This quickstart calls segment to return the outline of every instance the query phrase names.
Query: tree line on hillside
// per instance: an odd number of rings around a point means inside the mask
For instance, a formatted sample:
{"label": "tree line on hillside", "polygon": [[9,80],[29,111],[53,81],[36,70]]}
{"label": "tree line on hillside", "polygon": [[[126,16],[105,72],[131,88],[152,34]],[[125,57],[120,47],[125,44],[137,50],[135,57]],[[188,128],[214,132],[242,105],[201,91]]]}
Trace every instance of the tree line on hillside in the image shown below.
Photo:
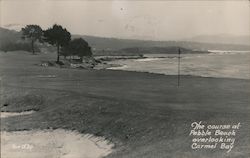
{"label": "tree line on hillside", "polygon": [[55,61],[59,62],[60,60],[60,56],[64,56],[65,59],[69,56],[78,56],[82,62],[84,56],[92,56],[92,53],[91,48],[88,43],[88,42],[81,38],[77,38],[72,40],[70,32],[68,32],[66,28],[64,28],[60,25],[54,24],[53,26],[45,30],[41,30],[43,29],[38,25],[28,25],[23,28],[22,29],[22,38],[30,40],[31,44],[32,53],[35,54],[35,48],[34,46],[37,41],[42,43],[43,42],[49,43],[57,48],[57,60]]}

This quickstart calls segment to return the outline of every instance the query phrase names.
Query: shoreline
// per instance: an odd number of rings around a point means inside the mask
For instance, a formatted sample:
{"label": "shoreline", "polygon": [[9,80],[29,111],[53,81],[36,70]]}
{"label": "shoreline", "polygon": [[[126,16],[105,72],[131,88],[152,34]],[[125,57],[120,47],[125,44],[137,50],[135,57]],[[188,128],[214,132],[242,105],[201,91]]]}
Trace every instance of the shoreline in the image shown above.
{"label": "shoreline", "polygon": [[[226,58],[224,63],[211,68],[211,63],[213,63],[212,59],[217,57],[222,58],[224,57],[224,53],[211,53],[208,55],[203,55],[205,56],[200,55],[192,57],[193,56],[182,56],[181,71],[181,75],[189,75],[205,77],[226,78],[250,79],[249,69],[245,68],[242,68],[246,62],[249,56],[247,55],[244,60],[243,64],[235,65],[232,64],[236,62],[232,59],[228,60],[228,58],[233,58],[239,53],[226,53]],[[93,69],[106,69],[126,71],[145,72],[168,75],[177,75],[177,70],[175,70],[175,64],[177,64],[177,55],[168,56],[155,55],[157,56],[142,56],[145,58],[129,59],[119,59],[107,61],[103,64],[99,64]],[[246,52],[240,53],[238,58],[240,59],[244,58],[242,54],[246,54]],[[198,61],[194,62],[202,67],[196,66],[190,61],[194,60],[194,59]],[[210,62],[199,62],[199,60],[204,61],[207,57]],[[172,58],[176,58],[173,61]],[[230,66],[226,66],[227,63]]]}

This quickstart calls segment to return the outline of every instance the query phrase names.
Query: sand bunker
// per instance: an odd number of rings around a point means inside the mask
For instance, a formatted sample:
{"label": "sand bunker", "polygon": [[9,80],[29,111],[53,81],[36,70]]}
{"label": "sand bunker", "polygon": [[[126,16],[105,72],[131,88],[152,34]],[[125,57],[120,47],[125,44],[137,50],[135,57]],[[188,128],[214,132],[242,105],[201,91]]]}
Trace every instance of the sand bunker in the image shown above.
{"label": "sand bunker", "polygon": [[36,111],[30,110],[32,111],[18,112],[1,112],[0,114],[0,118],[4,118],[16,116],[24,115],[28,115],[33,113]]}
{"label": "sand bunker", "polygon": [[46,157],[57,158],[100,158],[105,156],[111,153],[112,151],[113,144],[107,142],[101,137],[95,137],[91,135],[83,135],[77,132],[63,130],[58,128],[57,130],[35,131],[26,131],[8,132],[4,132],[6,131],[1,132],[1,158],[42,158]]}

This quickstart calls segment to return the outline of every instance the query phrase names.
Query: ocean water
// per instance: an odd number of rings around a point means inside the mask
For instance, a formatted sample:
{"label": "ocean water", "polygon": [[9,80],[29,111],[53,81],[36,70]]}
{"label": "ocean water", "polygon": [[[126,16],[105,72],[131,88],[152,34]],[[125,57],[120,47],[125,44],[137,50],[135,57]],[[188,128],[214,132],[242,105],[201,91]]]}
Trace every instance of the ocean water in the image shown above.
{"label": "ocean water", "polygon": [[[180,71],[181,75],[191,75],[207,77],[229,78],[250,79],[250,51],[225,51],[213,50],[212,53],[206,54],[182,54],[180,61]],[[109,68],[109,69],[147,72],[164,74],[169,75],[174,75],[178,74],[178,60],[177,55],[173,54],[169,55],[165,54],[152,54],[148,55],[144,55],[148,58],[142,59],[132,59],[118,60],[109,62],[109,64],[118,64],[122,66],[118,67],[113,67]]]}

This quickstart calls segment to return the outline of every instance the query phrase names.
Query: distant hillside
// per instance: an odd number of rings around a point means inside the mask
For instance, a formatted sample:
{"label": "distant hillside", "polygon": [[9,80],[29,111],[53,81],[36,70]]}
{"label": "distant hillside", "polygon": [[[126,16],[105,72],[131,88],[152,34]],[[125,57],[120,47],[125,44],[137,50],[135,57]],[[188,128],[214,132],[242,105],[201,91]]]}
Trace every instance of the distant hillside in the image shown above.
{"label": "distant hillside", "polygon": [[118,51],[119,52],[126,54],[130,53],[133,54],[177,54],[179,49],[180,49],[181,53],[187,54],[187,53],[191,54],[196,53],[210,53],[207,51],[193,51],[193,50],[180,47],[172,46],[168,46],[170,47],[141,47],[125,48]]}
{"label": "distant hillside", "polygon": [[133,48],[137,47],[141,48],[146,47],[169,47],[173,46],[182,47],[187,49],[196,50],[206,51],[207,50],[250,50],[250,45],[245,45],[227,44],[207,43],[194,42],[182,41],[150,41],[127,39],[107,38],[90,36],[80,35],[73,35],[73,38],[77,38],[81,37],[88,41],[92,47],[98,50],[117,50],[127,48]]}
{"label": "distant hillside", "polygon": [[[149,51],[163,51],[159,48],[161,47],[181,47],[186,49],[199,51],[216,50],[250,50],[250,45],[240,45],[228,44],[206,43],[193,42],[181,41],[153,41],[126,39],[108,38],[91,36],[79,35],[72,35],[72,38],[77,38],[81,37],[90,43],[90,44],[93,48],[94,51],[115,51],[127,48],[140,48],[140,49],[144,48],[148,48],[152,49]],[[16,31],[5,29],[0,27],[0,47],[7,43],[14,43],[20,41],[21,41],[21,33]]]}
{"label": "distant hillside", "polygon": [[188,39],[185,40],[190,41],[197,42],[210,43],[215,43],[228,44],[245,45],[250,45],[250,36],[237,36],[225,34],[220,34],[222,35],[210,35],[196,36],[192,38]]}
{"label": "distant hillside", "polygon": [[12,30],[5,29],[0,27],[0,47],[6,44],[13,43],[17,42],[21,40],[21,33],[16,31]]}

